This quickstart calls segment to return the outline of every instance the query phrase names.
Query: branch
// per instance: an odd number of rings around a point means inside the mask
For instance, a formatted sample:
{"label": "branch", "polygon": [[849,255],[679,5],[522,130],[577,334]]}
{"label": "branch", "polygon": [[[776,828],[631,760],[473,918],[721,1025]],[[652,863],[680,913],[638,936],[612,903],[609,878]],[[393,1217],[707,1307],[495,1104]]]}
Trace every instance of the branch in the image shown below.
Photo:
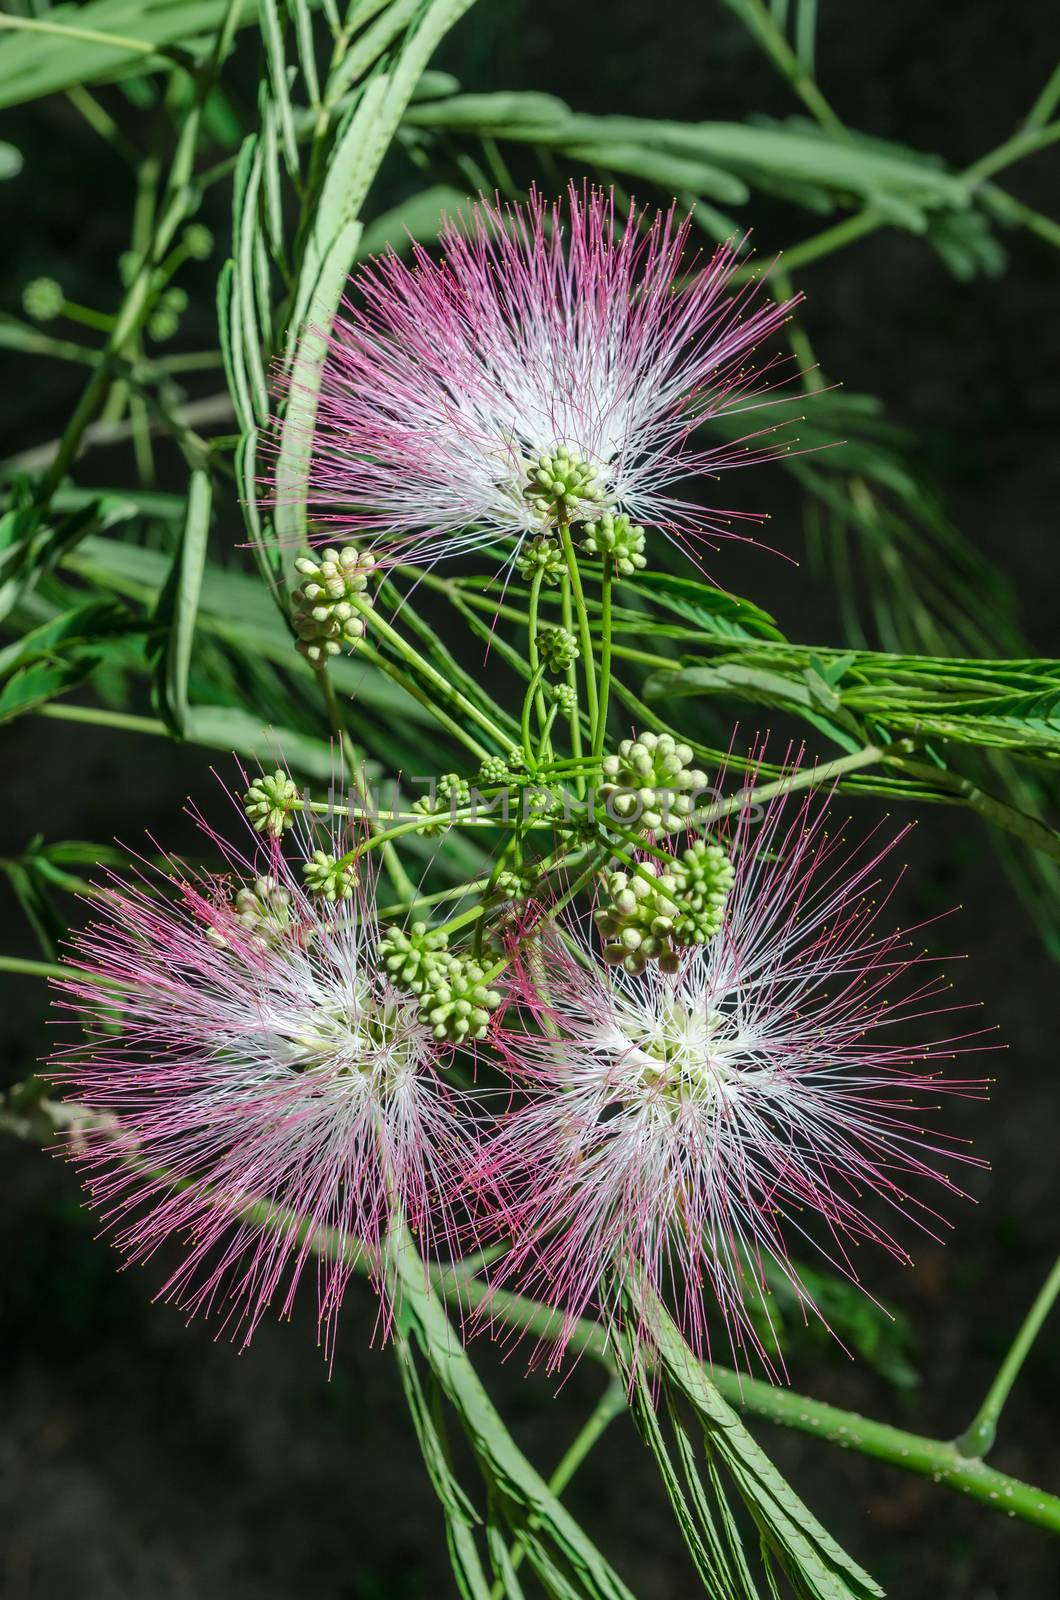
{"label": "branch", "polygon": [[1019,1330],[978,1412],[970,1425],[954,1444],[964,1457],[980,1459],[989,1453],[994,1444],[999,1417],[1013,1385],[1060,1291],[1060,1258],[1058,1258],[1038,1293]]}

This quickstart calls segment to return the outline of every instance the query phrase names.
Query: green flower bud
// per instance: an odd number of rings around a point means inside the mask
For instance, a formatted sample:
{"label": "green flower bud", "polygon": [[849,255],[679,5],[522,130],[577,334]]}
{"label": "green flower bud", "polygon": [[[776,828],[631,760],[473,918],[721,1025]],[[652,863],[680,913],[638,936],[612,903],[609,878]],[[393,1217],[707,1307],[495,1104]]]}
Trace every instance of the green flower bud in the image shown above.
{"label": "green flower bud", "polygon": [[645,540],[644,528],[632,523],[627,515],[605,512],[595,521],[585,525],[581,542],[581,549],[590,555],[611,556],[614,571],[625,578],[648,565],[644,554]]}
{"label": "green flower bud", "polygon": [[569,521],[578,507],[585,503],[600,503],[604,498],[604,492],[597,482],[597,469],[580,458],[566,446],[561,445],[535,458],[528,466],[525,495],[531,507],[548,522],[554,520]]}
{"label": "green flower bud", "polygon": [[430,930],[425,922],[417,921],[407,930],[389,927],[380,940],[379,952],[389,978],[396,988],[415,995],[423,993],[428,984],[428,971],[437,971],[446,955],[447,936],[443,933]]}
{"label": "green flower bud", "polygon": [[674,942],[684,947],[708,942],[721,928],[728,896],[735,878],[735,867],[723,847],[701,839],[696,841],[682,852],[673,869],[679,897],[679,911],[674,928]]}
{"label": "green flower bud", "polygon": [[501,993],[487,985],[485,968],[472,958],[450,955],[448,966],[430,993],[423,996],[420,1008],[421,1019],[429,1024],[436,1039],[459,1044],[484,1037],[488,1030],[490,1013],[501,1003]]}
{"label": "green flower bud", "polygon": [[436,784],[434,798],[427,794],[416,801],[412,807],[413,811],[428,818],[438,818],[438,823],[422,828],[424,837],[433,837],[451,824],[453,811],[470,804],[470,785],[457,773],[448,773],[440,776]]}
{"label": "green flower bud", "polygon": [[[260,949],[279,942],[291,930],[291,895],[273,876],[263,875],[256,878],[252,887],[244,886],[239,889],[230,905],[235,920],[251,937],[251,942]],[[212,927],[207,930],[206,936],[209,942],[219,948],[228,948],[229,941],[220,929]]]}
{"label": "green flower bud", "polygon": [[31,281],[24,286],[21,299],[23,310],[27,316],[38,322],[48,322],[61,315],[65,302],[65,297],[62,287],[55,279],[48,277],[40,277]]}
{"label": "green flower bud", "polygon": [[285,830],[292,825],[295,811],[302,809],[298,788],[284,771],[277,769],[273,774],[260,776],[251,785],[244,797],[244,805],[247,817],[257,832],[266,832],[274,838],[280,838]]}
{"label": "green flower bud", "polygon": [[620,965],[633,974],[640,974],[651,960],[662,961],[672,958],[672,937],[678,906],[673,897],[677,888],[676,877],[659,863],[647,860],[636,872],[614,871],[606,875],[604,887],[606,900],[594,913],[594,919],[604,940],[603,959],[609,964]]}
{"label": "green flower bud", "polygon": [[379,946],[388,975],[396,987],[417,997],[420,1018],[438,1040],[461,1043],[483,1037],[488,1029],[490,1012],[500,1004],[501,994],[486,983],[486,969],[474,958],[447,951],[445,934],[430,931],[423,922],[414,924],[411,930],[388,929]]}
{"label": "green flower bud", "polygon": [[318,849],[303,863],[302,870],[309,892],[333,903],[348,897],[356,884],[356,868],[352,862],[344,862],[329,853]]}
{"label": "green flower bud", "polygon": [[165,342],[175,335],[179,327],[179,318],[176,312],[163,303],[150,316],[147,323],[147,330],[152,339],[158,342]]}
{"label": "green flower bud", "polygon": [[695,757],[690,747],[673,739],[670,735],[646,732],[636,740],[622,740],[617,755],[605,757],[602,763],[603,782],[598,793],[612,816],[644,831],[656,831],[672,829],[693,820],[695,807],[693,793],[707,787],[707,774],[689,765]]}
{"label": "green flower bud", "polygon": [[537,646],[540,657],[549,671],[558,674],[566,671],[579,657],[579,647],[572,633],[561,627],[549,627],[540,630],[537,636]]}
{"label": "green flower bud", "polygon": [[566,569],[566,562],[562,550],[556,540],[546,534],[523,543],[517,559],[517,569],[524,580],[529,581],[540,571],[545,584],[553,585],[558,582]]}
{"label": "green flower bud", "polygon": [[572,715],[577,711],[578,701],[577,690],[571,685],[564,682],[551,686],[550,697],[564,715]]}
{"label": "green flower bud", "polygon": [[185,228],[183,235],[183,246],[188,256],[196,260],[207,260],[212,253],[214,248],[214,239],[210,229],[200,223],[192,223]]}
{"label": "green flower bud", "polygon": [[513,776],[512,771],[504,757],[489,755],[484,758],[480,766],[477,778],[477,782],[483,787],[501,787],[510,783]]}
{"label": "green flower bud", "polygon": [[502,870],[497,876],[494,882],[492,894],[501,900],[521,902],[527,897],[528,882],[520,872],[509,870]]}
{"label": "green flower bud", "polygon": [[305,581],[292,594],[292,621],[296,636],[296,647],[317,670],[324,670],[329,657],[345,649],[353,649],[366,632],[366,626],[357,606],[368,603],[364,593],[376,562],[369,552],[359,552],[354,545],[323,550],[319,560],[307,555],[296,560],[295,567]]}
{"label": "green flower bud", "polygon": [[680,964],[680,949],[708,942],[723,926],[726,901],[736,874],[732,863],[722,846],[697,839],[671,862],[644,861],[636,871],[617,870],[609,873],[604,880],[604,899],[593,915],[604,942],[603,959],[634,974],[640,974],[650,961],[656,961],[664,971],[675,971]]}

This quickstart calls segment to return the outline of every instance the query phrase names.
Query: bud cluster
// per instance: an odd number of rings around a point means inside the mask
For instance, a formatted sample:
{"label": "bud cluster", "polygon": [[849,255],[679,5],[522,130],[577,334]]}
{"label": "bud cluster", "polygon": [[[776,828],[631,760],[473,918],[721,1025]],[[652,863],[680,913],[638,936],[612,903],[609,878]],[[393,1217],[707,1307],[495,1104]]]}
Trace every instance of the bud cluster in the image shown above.
{"label": "bud cluster", "polygon": [[329,656],[354,648],[367,630],[360,608],[372,602],[363,594],[376,563],[370,552],[361,552],[353,545],[323,550],[318,561],[306,555],[294,563],[304,582],[292,595],[294,628],[297,636],[297,648],[318,671],[325,667]]}
{"label": "bud cluster", "polygon": [[301,809],[302,803],[297,787],[286,772],[278,768],[274,773],[261,775],[252,782],[244,797],[244,806],[247,817],[256,831],[278,839],[293,823],[295,812]]}
{"label": "bud cluster", "polygon": [[555,585],[566,570],[566,562],[562,550],[556,540],[547,534],[542,534],[522,544],[516,563],[520,576],[528,582],[540,572],[544,584]]}
{"label": "bud cluster", "polygon": [[671,862],[644,861],[635,871],[615,870],[605,878],[606,901],[593,915],[604,942],[603,958],[609,965],[619,965],[632,974],[640,974],[653,959],[665,971],[675,971],[680,964],[679,950],[707,943],[722,927],[726,902],[735,874],[732,862],[721,846],[698,839]]}
{"label": "bud cluster", "polygon": [[602,765],[604,781],[600,787],[600,796],[607,804],[612,815],[646,831],[656,831],[686,823],[693,818],[695,806],[694,793],[707,787],[707,774],[690,766],[695,754],[689,746],[674,739],[671,735],[646,732],[636,739],[625,739],[619,745],[618,754],[604,758]]}
{"label": "bud cluster", "polygon": [[410,809],[426,818],[435,818],[439,820],[423,828],[422,832],[425,837],[434,837],[450,824],[455,811],[470,804],[471,792],[469,782],[456,773],[446,773],[437,778],[434,795],[426,795],[417,800]]}
{"label": "bud cluster", "polygon": [[356,883],[356,868],[354,864],[318,848],[302,865],[302,871],[308,891],[332,904],[349,897]]}
{"label": "bud cluster", "polygon": [[546,627],[537,634],[537,648],[541,659],[549,671],[555,674],[564,673],[580,656],[579,646],[572,633],[561,627]]}
{"label": "bud cluster", "polygon": [[604,499],[604,491],[597,481],[597,470],[564,445],[559,445],[550,451],[543,453],[530,463],[525,495],[532,508],[550,523],[553,519],[568,522],[578,505],[586,502],[599,503]]}
{"label": "bud cluster", "polygon": [[[514,775],[507,758],[488,754],[482,761],[478,773],[478,782],[483,788],[502,787],[511,783]],[[518,752],[521,759],[522,753]]]}
{"label": "bud cluster", "polygon": [[584,525],[581,549],[591,555],[611,558],[614,570],[619,576],[628,577],[647,566],[645,554],[645,533],[643,527],[632,523],[628,515],[605,512],[595,521]]}
{"label": "bud cluster", "polygon": [[472,957],[448,951],[446,935],[418,921],[408,930],[389,928],[380,941],[380,955],[393,986],[418,998],[420,1021],[431,1028],[434,1038],[457,1044],[483,1038],[489,1027],[489,1014],[500,1004],[501,994],[488,985],[486,968]]}
{"label": "bud cluster", "polygon": [[[289,932],[292,922],[292,896],[272,875],[261,875],[256,878],[252,886],[244,886],[237,891],[230,908],[236,922],[249,934],[254,945],[263,949],[276,942]],[[220,928],[210,927],[205,935],[209,942],[219,948],[227,948],[228,942]]]}

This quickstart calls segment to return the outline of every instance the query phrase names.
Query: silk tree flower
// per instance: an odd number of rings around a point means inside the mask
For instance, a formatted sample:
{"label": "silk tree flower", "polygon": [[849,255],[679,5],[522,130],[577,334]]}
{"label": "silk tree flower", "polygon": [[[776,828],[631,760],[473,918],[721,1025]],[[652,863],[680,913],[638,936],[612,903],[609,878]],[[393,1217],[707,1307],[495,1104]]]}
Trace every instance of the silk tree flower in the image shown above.
{"label": "silk tree flower", "polygon": [[[594,1311],[613,1324],[621,1315],[623,1288],[655,1291],[698,1354],[712,1355],[711,1325],[723,1329],[734,1360],[775,1369],[768,1292],[770,1273],[781,1273],[807,1308],[817,1311],[788,1247],[820,1251],[834,1269],[860,1284],[856,1248],[870,1242],[907,1261],[887,1225],[888,1212],[934,1232],[942,1219],[912,1192],[925,1181],[959,1194],[947,1167],[972,1160],[958,1141],[932,1129],[941,1094],[982,1095],[982,1082],[941,1077],[941,1063],[968,1048],[971,1035],[950,1036],[948,984],[911,942],[917,931],[886,932],[882,864],[897,840],[850,847],[827,827],[827,805],[809,798],[746,808],[724,839],[736,866],[722,929],[711,941],[686,951],[676,972],[653,965],[640,976],[602,963],[586,924],[547,924],[514,968],[514,987],[528,1025],[522,1035],[506,1029],[508,1069],[526,1094],[486,1145],[485,1169],[494,1188],[498,1224],[514,1243],[493,1272],[494,1287],[514,1287],[562,1309],[565,1328],[548,1361],[559,1362],[575,1318]],[[632,1335],[651,1341],[648,1322]]]}
{"label": "silk tree flower", "polygon": [[215,1311],[245,1345],[271,1303],[288,1316],[306,1263],[315,1259],[320,1337],[330,1360],[340,1303],[359,1248],[383,1297],[380,1319],[385,1334],[392,1310],[385,1299],[386,1233],[398,1207],[426,1250],[456,1246],[456,1191],[475,1150],[471,1102],[443,1078],[453,1054],[418,1017],[419,1001],[394,989],[379,952],[373,876],[363,859],[354,873],[342,858],[354,839],[294,829],[285,842],[254,840],[246,855],[202,824],[229,871],[223,878],[205,877],[172,860],[160,871],[141,864],[132,881],[116,881],[94,902],[98,917],[78,938],[59,1002],[78,1029],[79,1039],[56,1053],[50,1070],[93,1115],[70,1153],[81,1168],[90,1200],[127,1259],[143,1263],[162,1247],[181,1252],[160,1293],[193,1313]]}
{"label": "silk tree flower", "polygon": [[[701,422],[754,410],[773,383],[774,359],[755,369],[754,351],[779,330],[794,302],[779,306],[751,284],[735,286],[736,251],[720,246],[705,264],[687,253],[690,219],[634,208],[617,216],[614,194],[570,186],[565,203],[548,204],[535,192],[525,206],[502,206],[480,198],[466,215],[442,227],[440,260],[414,245],[410,266],[391,252],[360,269],[325,343],[319,398],[305,472],[309,508],[325,536],[369,533],[376,560],[425,562],[549,532],[561,521],[621,514],[681,541],[731,533],[736,513],[707,510],[675,494],[679,482],[776,455],[770,427],[708,448],[693,448],[690,437]],[[297,416],[299,381],[296,373],[290,407]]]}

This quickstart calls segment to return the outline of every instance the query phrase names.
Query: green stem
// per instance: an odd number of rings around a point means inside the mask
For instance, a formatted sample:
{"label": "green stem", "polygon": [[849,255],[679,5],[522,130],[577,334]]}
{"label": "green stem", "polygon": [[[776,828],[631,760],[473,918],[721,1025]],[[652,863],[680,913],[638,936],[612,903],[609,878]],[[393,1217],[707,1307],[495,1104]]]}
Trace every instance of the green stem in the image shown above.
{"label": "green stem", "polygon": [[610,554],[605,554],[603,562],[601,597],[601,617],[600,624],[601,642],[598,705],[593,730],[592,753],[595,759],[602,755],[605,739],[611,676],[612,640],[611,634],[612,620],[613,561]]}
{"label": "green stem", "polygon": [[[363,770],[351,738],[345,726],[332,681],[326,667],[317,674],[321,683],[331,728],[349,772],[349,781],[353,791],[367,806],[367,798],[360,775]],[[383,860],[395,892],[401,899],[412,899],[416,892],[415,884],[404,869],[394,845],[389,842],[383,845]]]}
{"label": "green stem", "polygon": [[962,172],[962,181],[968,189],[972,189],[1001,170],[1046,147],[1060,139],[1060,120],[1044,126],[1028,128],[1014,136],[975,162]]}
{"label": "green stem", "polygon": [[545,571],[539,567],[533,574],[528,605],[528,661],[532,676],[524,702],[521,728],[524,752],[532,769],[533,759],[529,736],[529,714],[531,690],[535,690],[534,697],[539,729],[543,729],[546,721],[546,706],[541,685],[544,669],[541,665],[537,643],[539,601]]}
{"label": "green stem", "polygon": [[541,687],[545,666],[536,661],[536,647],[531,656],[532,675],[524,694],[521,717],[521,737],[523,752],[526,759],[528,769],[532,775],[537,767],[536,755],[533,749],[530,728],[531,712],[536,702],[540,726],[544,729],[547,719]]}
{"label": "green stem", "polygon": [[0,13],[0,29],[9,29],[47,34],[61,39],[121,50],[128,53],[145,57],[168,55],[167,51],[158,45],[130,36],[62,24],[51,21]]}
{"label": "green stem", "polygon": [[[612,1377],[608,1382],[596,1406],[548,1479],[548,1488],[557,1498],[561,1496],[581,1465],[608,1427],[626,1408],[626,1385],[617,1377]],[[509,1556],[512,1572],[518,1570],[526,1553],[525,1544],[518,1538],[510,1549]],[[491,1600],[503,1600],[506,1591],[502,1578],[497,1578],[491,1593]]]}
{"label": "green stem", "polygon": [[457,708],[473,721],[495,741],[499,749],[503,750],[506,746],[504,734],[487,714],[481,711],[439,672],[413,649],[392,626],[381,617],[373,606],[356,596],[354,602],[371,631],[386,642],[415,671],[419,673],[448,704]]}
{"label": "green stem", "polygon": [[[993,1510],[1004,1512],[1060,1534],[1060,1497],[961,1455],[954,1443],[929,1439],[722,1367],[709,1367],[712,1383],[735,1410],[855,1451],[935,1481],[979,1501]],[[610,1341],[603,1326],[583,1318],[566,1330],[564,1314],[547,1306],[464,1276],[459,1265],[431,1270],[436,1286],[445,1299],[470,1311],[482,1309],[499,1322],[543,1341],[564,1339],[571,1357],[585,1354],[614,1374],[616,1366]]]}
{"label": "green stem", "polygon": [[1010,1348],[973,1421],[955,1442],[954,1448],[965,1458],[980,1459],[988,1454],[995,1442],[998,1421],[1011,1389],[1034,1343],[1060,1292],[1060,1258],[1058,1258],[1034,1300]]}
{"label": "green stem", "polygon": [[102,987],[120,987],[121,980],[102,974],[52,963],[17,957],[0,955],[0,970],[24,975],[49,979],[68,979],[75,976],[77,981],[96,984]]}
{"label": "green stem", "polygon": [[563,551],[565,556],[579,633],[588,712],[591,726],[595,728],[598,714],[597,689],[592,638],[578,563],[568,522],[561,521],[558,525]]}
{"label": "green stem", "polygon": [[[567,717],[572,755],[574,762],[580,762],[582,758],[581,716],[576,665],[572,663],[567,670],[566,679],[569,687],[574,693],[574,705]],[[569,572],[564,574],[561,581],[561,613],[563,626],[567,632],[572,632],[573,614]],[[576,791],[580,799],[585,797],[587,785],[580,772],[576,779]]]}
{"label": "green stem", "polygon": [[1040,819],[1012,807],[983,790],[971,780],[957,773],[924,762],[893,756],[885,750],[883,759],[898,770],[957,796],[969,808],[989,822],[1020,838],[1037,850],[1060,862],[1060,835]]}
{"label": "green stem", "polygon": [[411,897],[378,908],[378,915],[381,920],[390,920],[407,914],[418,907],[429,907],[444,903],[445,901],[463,898],[467,894],[480,893],[490,887],[490,879],[484,877],[424,895],[414,893]]}
{"label": "green stem", "polygon": [[[112,377],[112,366],[148,309],[153,289],[155,266],[168,248],[178,228],[199,205],[199,192],[192,180],[202,107],[230,45],[243,0],[229,0],[209,59],[196,76],[194,98],[181,127],[177,147],[167,184],[163,210],[149,248],[125,295],[98,364],[73,413],[55,457],[37,489],[37,504],[45,508],[75,459],[84,432],[97,415],[105,399]],[[156,47],[137,42],[136,48],[148,54],[158,54]],[[50,31],[79,31],[51,26]],[[4,18],[4,24],[14,25],[12,18]],[[25,25],[26,19],[18,18],[17,25]],[[48,32],[48,24],[37,24]]]}
{"label": "green stem", "polygon": [[980,195],[984,202],[1001,218],[1026,228],[1055,248],[1060,248],[1060,224],[1020,201],[992,182],[982,184]]}
{"label": "green stem", "polygon": [[67,978],[71,975],[68,970],[57,964],[10,956],[0,955],[0,971],[44,978]]}
{"label": "green stem", "polygon": [[[988,1508],[1004,1512],[1060,1534],[1060,1498],[962,1455],[954,1443],[931,1440],[725,1368],[712,1366],[709,1374],[715,1386],[736,1410],[850,1449],[936,1481],[982,1502]],[[495,1321],[539,1340],[555,1341],[562,1337],[571,1356],[585,1355],[615,1374],[614,1350],[603,1325],[581,1318],[568,1328],[562,1311],[480,1281],[460,1262],[430,1267],[430,1277],[438,1296],[464,1311],[488,1313]],[[351,1269],[366,1277],[375,1270],[374,1262],[349,1239],[323,1228],[311,1231],[304,1225],[311,1250],[344,1256]],[[290,1227],[294,1219],[273,1203],[248,1201],[240,1210],[255,1225]],[[45,963],[20,961],[9,957],[0,961],[0,969],[46,976],[67,975]],[[423,1264],[417,1259],[418,1297],[423,1296]],[[459,1343],[446,1322],[447,1338],[459,1350]],[[68,1101],[64,1108],[68,1115],[76,1108]],[[182,1187],[181,1180],[173,1179],[174,1188]]]}
{"label": "green stem", "polygon": [[838,778],[847,773],[872,765],[886,758],[886,750],[870,745],[848,755],[802,769],[769,783],[742,789],[728,799],[717,803],[697,813],[697,822],[706,825],[741,809],[749,803],[757,804],[781,794],[814,788]]}
{"label": "green stem", "polygon": [[[780,258],[786,272],[791,273],[818,259],[859,240],[886,225],[888,219],[870,206],[850,217],[829,227],[784,251]],[[733,277],[733,282],[744,282],[760,274],[761,267],[753,263],[738,268]]]}
{"label": "green stem", "polygon": [[170,733],[165,724],[158,719],[96,707],[79,706],[57,701],[49,701],[36,708],[38,714],[52,719],[103,726],[134,732],[170,737]]}
{"label": "green stem", "polygon": [[362,640],[358,645],[358,653],[402,688],[415,700],[431,713],[437,723],[468,749],[480,761],[489,751],[457,721],[448,715],[438,703],[426,690],[387,657]]}
{"label": "green stem", "polygon": [[741,18],[748,30],[823,128],[837,134],[847,134],[844,125],[820,91],[813,77],[798,58],[762,0],[725,0],[730,8]]}
{"label": "green stem", "polygon": [[1051,74],[1046,84],[1025,119],[1024,127],[1028,130],[1038,128],[1046,124],[1060,100],[1060,62]]}

